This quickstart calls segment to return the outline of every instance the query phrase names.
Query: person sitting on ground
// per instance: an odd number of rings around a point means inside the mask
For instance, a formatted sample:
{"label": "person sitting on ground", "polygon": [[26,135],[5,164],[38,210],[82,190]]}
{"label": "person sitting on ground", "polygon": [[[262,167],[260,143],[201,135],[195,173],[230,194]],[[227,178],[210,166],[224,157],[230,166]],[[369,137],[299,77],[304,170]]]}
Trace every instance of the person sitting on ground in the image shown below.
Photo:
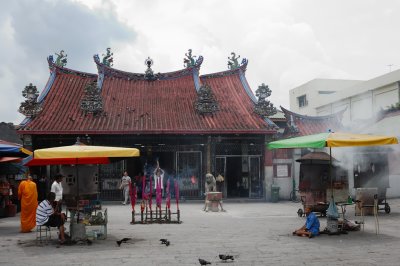
{"label": "person sitting on ground", "polygon": [[302,236],[306,236],[310,238],[319,235],[320,224],[318,219],[314,212],[311,212],[311,208],[308,206],[305,207],[305,212],[307,217],[305,225],[303,226],[299,229],[293,232],[293,235]]}
{"label": "person sitting on ground", "polygon": [[61,213],[57,212],[55,212],[52,206],[54,201],[55,201],[56,196],[54,192],[49,192],[45,200],[42,201],[38,206],[36,212],[36,225],[39,226],[44,226],[55,227],[59,228],[59,234],[60,242],[62,245],[65,241],[64,229],[65,215]]}

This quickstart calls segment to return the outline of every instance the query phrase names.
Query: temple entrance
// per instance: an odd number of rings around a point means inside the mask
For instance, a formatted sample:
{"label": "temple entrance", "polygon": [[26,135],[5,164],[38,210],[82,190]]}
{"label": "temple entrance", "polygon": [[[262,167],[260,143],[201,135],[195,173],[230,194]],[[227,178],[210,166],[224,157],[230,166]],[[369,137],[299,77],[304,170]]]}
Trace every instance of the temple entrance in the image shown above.
{"label": "temple entrance", "polygon": [[240,197],[247,198],[258,198],[262,196],[260,172],[260,156],[224,156],[216,158],[216,175],[222,174],[224,177],[224,183],[221,187],[224,196],[230,198]]}

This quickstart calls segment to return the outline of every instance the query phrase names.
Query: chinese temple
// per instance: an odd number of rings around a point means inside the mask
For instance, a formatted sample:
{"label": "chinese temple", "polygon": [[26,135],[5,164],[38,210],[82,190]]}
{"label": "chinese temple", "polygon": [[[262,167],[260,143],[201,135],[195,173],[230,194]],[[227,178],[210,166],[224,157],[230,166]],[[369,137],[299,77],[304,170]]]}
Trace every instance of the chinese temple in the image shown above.
{"label": "chinese temple", "polygon": [[[77,137],[90,145],[134,147],[141,150],[140,158],[128,159],[107,165],[97,166],[99,184],[100,198],[106,200],[120,200],[119,182],[124,169],[133,177],[144,171],[145,165],[155,166],[158,161],[167,176],[172,176],[179,181],[181,196],[185,198],[201,198],[204,194],[205,175],[209,172],[223,177],[221,189],[225,197],[262,198],[266,197],[265,184],[265,144],[277,131],[278,127],[268,117],[276,112],[275,107],[266,99],[271,93],[267,85],[262,84],[254,95],[247,82],[245,75],[248,62],[245,58],[239,64],[238,57],[233,52],[228,63],[228,70],[216,73],[200,75],[200,71],[203,60],[202,56],[192,56],[191,49],[185,54],[183,70],[165,73],[156,73],[153,69],[153,60],[149,58],[145,60],[146,70],[142,73],[125,72],[112,67],[113,61],[111,52],[109,48],[102,59],[96,54],[94,58],[98,73],[87,73],[71,69],[65,67],[67,60],[62,50],[53,61],[53,56],[48,57],[50,75],[46,85],[40,94],[32,84],[26,87],[23,93],[27,100],[21,104],[20,110],[26,117],[19,127],[18,132],[22,137],[24,146],[32,150],[43,148],[70,145],[74,144]],[[52,175],[60,169],[55,166],[36,169],[41,174]]]}

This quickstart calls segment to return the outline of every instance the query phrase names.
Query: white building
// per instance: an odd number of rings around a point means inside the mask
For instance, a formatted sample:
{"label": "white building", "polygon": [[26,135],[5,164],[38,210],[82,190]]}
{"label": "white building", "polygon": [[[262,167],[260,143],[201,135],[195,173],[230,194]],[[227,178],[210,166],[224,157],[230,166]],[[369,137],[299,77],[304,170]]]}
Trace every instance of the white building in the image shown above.
{"label": "white building", "polygon": [[305,115],[315,115],[320,116],[332,114],[345,109],[342,122],[344,126],[349,126],[357,121],[374,118],[377,113],[381,110],[385,110],[399,102],[400,74],[400,69],[367,81],[351,80],[319,79],[313,80],[293,89],[289,91],[290,97],[290,110],[297,113]]}
{"label": "white building", "polygon": [[[400,131],[398,131],[400,123],[400,112],[387,113],[381,111],[388,110],[400,102],[400,69],[366,81],[352,80],[314,79],[289,91],[291,112],[312,116],[323,116],[333,114],[338,112],[344,110],[342,121],[347,130],[359,133],[364,133],[394,135],[400,138]],[[387,197],[396,197],[400,196],[400,150],[398,145],[393,145],[392,150],[394,150],[390,156],[389,163],[389,179],[390,187],[387,191]],[[348,170],[349,182],[349,187],[351,190],[354,183],[353,177],[353,169],[350,165]],[[334,156],[338,159],[347,152],[333,149]],[[346,161],[351,165],[349,158],[342,158],[342,161]]]}

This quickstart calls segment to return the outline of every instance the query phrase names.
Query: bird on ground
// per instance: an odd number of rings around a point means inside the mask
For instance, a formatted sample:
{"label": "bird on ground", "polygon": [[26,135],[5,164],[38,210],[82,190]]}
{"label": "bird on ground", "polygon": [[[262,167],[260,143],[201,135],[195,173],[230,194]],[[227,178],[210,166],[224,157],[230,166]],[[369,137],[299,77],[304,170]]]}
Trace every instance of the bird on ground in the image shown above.
{"label": "bird on ground", "polygon": [[224,261],[231,260],[233,261],[234,259],[235,258],[231,255],[229,255],[219,254],[219,258]]}
{"label": "bird on ground", "polygon": [[125,243],[130,240],[132,239],[130,238],[124,238],[118,241],[116,241],[117,245],[119,246],[122,244],[120,243]]}
{"label": "bird on ground", "polygon": [[207,261],[203,259],[199,258],[198,260],[199,260],[200,265],[205,265],[210,264],[211,266],[211,262]]}
{"label": "bird on ground", "polygon": [[166,239],[160,239],[161,243],[161,244],[165,244],[167,246],[171,245],[170,244],[170,242]]}

